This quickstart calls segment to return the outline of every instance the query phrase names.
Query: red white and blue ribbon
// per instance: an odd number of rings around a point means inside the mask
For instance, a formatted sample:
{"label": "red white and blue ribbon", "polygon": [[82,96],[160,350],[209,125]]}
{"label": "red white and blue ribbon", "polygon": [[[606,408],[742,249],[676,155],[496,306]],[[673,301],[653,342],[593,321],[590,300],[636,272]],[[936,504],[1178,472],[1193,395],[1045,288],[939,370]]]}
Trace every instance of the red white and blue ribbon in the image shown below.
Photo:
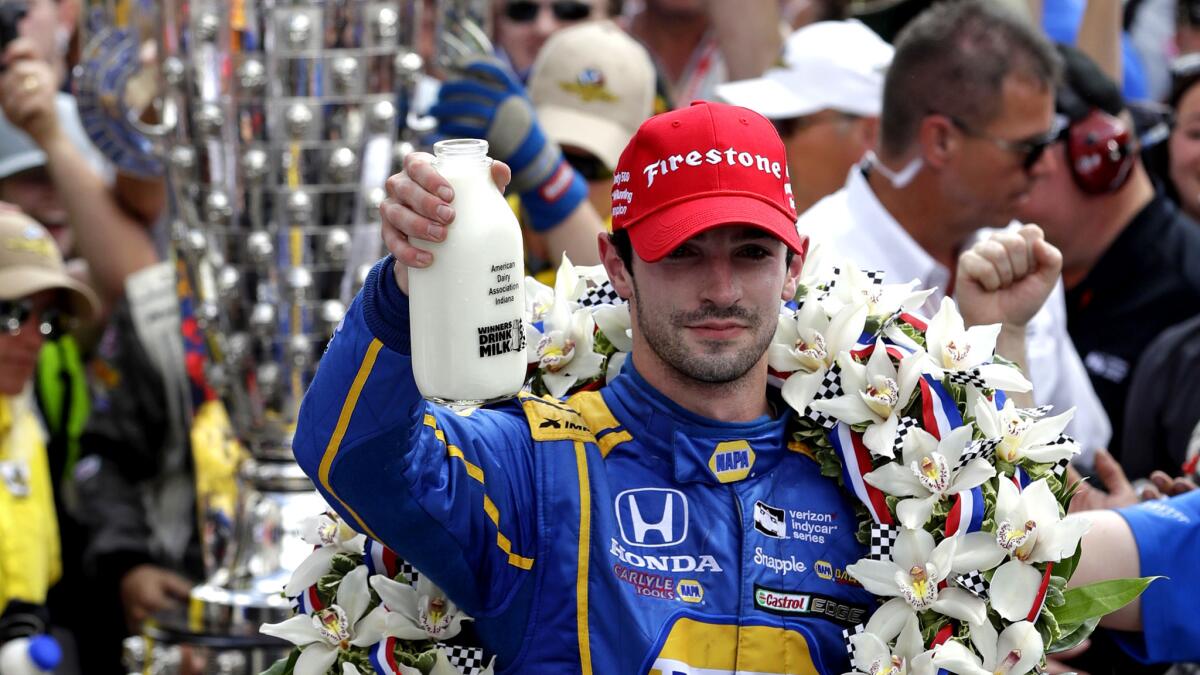
{"label": "red white and blue ribbon", "polygon": [[400,560],[396,553],[379,542],[370,538],[366,538],[363,555],[364,564],[368,567],[369,576],[380,574],[393,579],[399,570]]}
{"label": "red white and blue ribbon", "polygon": [[374,671],[380,675],[399,675],[401,672],[395,656],[395,646],[398,638],[392,637],[385,637],[370,650],[369,658]]}
{"label": "red white and blue ribbon", "polygon": [[1020,492],[1022,491],[1033,481],[1026,471],[1019,466],[1015,466],[1013,473],[1010,478]]}
{"label": "red white and blue ribbon", "polygon": [[298,595],[290,599],[293,609],[300,614],[312,614],[325,608],[319,597],[316,584],[314,584],[306,589]]}
{"label": "red white and blue ribbon", "polygon": [[922,403],[922,415],[925,430],[940,440],[954,429],[963,426],[963,420],[955,402],[950,394],[942,384],[929,375],[923,375],[919,382],[921,391]]}
{"label": "red white and blue ribbon", "polygon": [[957,493],[953,504],[948,514],[945,526],[945,536],[949,537],[958,534],[964,534],[981,530],[984,517],[984,499],[981,487],[977,487]]}
{"label": "red white and blue ribbon", "polygon": [[870,454],[862,441],[862,436],[840,421],[829,435],[830,441],[841,459],[844,482],[864,504],[875,522],[892,525],[894,521],[887,507],[883,492],[865,481],[864,476],[873,470]]}
{"label": "red white and blue ribbon", "polygon": [[1052,574],[1054,562],[1048,562],[1043,577],[1029,613],[1026,618],[1027,621],[1034,622],[1038,617],[1045,602]]}

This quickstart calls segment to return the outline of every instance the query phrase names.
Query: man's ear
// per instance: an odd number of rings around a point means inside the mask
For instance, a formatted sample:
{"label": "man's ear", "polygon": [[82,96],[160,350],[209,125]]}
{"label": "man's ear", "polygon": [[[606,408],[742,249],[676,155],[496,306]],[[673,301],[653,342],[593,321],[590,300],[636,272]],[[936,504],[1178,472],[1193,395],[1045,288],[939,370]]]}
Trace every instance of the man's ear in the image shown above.
{"label": "man's ear", "polygon": [[633,288],[632,275],[626,267],[608,233],[600,232],[598,236],[598,243],[599,255],[608,275],[609,280],[620,297],[627,300],[633,296]]}
{"label": "man's ear", "polygon": [[786,272],[785,282],[781,294],[781,299],[785,302],[795,299],[803,266],[807,255],[808,245],[809,241],[805,240],[805,250],[793,256]]}
{"label": "man's ear", "polygon": [[940,168],[946,165],[957,151],[959,139],[954,132],[954,123],[944,115],[927,115],[920,123],[916,139],[917,149],[926,165],[935,168]]}

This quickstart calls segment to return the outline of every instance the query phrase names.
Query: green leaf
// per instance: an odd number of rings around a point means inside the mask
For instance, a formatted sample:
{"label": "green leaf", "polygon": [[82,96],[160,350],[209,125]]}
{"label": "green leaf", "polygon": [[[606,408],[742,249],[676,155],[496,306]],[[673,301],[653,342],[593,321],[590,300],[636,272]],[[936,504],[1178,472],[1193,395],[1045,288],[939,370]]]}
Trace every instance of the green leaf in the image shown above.
{"label": "green leaf", "polygon": [[277,661],[269,668],[260,675],[292,675],[296,663],[300,655],[301,651],[297,648],[292,650],[287,657]]}
{"label": "green leaf", "polygon": [[1055,619],[1062,625],[1079,625],[1092,618],[1098,618],[1117,610],[1124,606],[1139,596],[1157,577],[1136,578],[1109,580],[1069,589],[1064,592],[1065,604],[1054,610]]}
{"label": "green leaf", "polygon": [[1059,577],[1065,580],[1069,580],[1073,575],[1077,567],[1080,560],[1083,548],[1082,543],[1076,547],[1075,553],[1070,557],[1062,560],[1054,564],[1053,570],[1054,576]]}
{"label": "green leaf", "polygon": [[1081,624],[1068,626],[1060,626],[1063,635],[1057,640],[1051,643],[1045,650],[1047,654],[1051,654],[1068,650],[1077,646],[1092,633],[1098,624],[1100,617],[1092,617]]}

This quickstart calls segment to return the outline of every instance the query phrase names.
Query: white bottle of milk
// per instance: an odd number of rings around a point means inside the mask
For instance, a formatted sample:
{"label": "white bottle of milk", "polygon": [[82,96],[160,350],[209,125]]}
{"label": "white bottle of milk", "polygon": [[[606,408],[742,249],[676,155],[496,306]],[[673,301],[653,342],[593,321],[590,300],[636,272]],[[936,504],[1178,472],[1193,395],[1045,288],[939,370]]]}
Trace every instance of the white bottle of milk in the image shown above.
{"label": "white bottle of milk", "polygon": [[509,397],[517,393],[524,383],[526,369],[524,319],[524,254],[519,222],[491,178],[487,141],[474,139],[456,139],[435,143],[435,166],[453,187],[455,218],[443,243],[420,242],[435,258],[430,268],[409,268],[410,323],[413,371],[418,388],[426,399],[466,406]]}

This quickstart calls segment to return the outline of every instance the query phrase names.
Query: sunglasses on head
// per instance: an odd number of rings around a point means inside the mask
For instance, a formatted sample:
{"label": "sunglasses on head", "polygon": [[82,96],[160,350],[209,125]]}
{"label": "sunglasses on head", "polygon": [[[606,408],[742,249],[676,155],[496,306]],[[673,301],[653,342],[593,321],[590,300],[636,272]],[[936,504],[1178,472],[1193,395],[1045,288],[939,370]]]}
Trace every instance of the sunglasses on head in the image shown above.
{"label": "sunglasses on head", "polygon": [[549,5],[556,19],[560,21],[578,21],[588,18],[593,10],[591,4],[577,0],[555,0],[549,3],[541,3],[528,0],[513,0],[505,3],[505,16],[511,21],[518,23],[526,23],[534,21],[545,4]]}
{"label": "sunglasses on head", "polygon": [[1061,140],[1068,125],[1064,117],[1056,116],[1050,130],[1045,133],[1032,138],[1020,140],[1010,140],[996,137],[986,134],[974,129],[955,116],[945,115],[958,129],[968,136],[987,141],[1007,151],[1012,152],[1022,157],[1022,166],[1025,171],[1030,171],[1043,155],[1047,147]]}
{"label": "sunglasses on head", "polygon": [[38,308],[30,297],[16,300],[0,300],[0,330],[12,336],[19,335],[24,325],[36,314],[38,318],[38,330],[44,337],[52,337],[63,333],[66,317],[56,308]]}
{"label": "sunglasses on head", "polygon": [[587,182],[612,179],[613,173],[602,161],[594,156],[569,152],[564,152],[564,158]]}

